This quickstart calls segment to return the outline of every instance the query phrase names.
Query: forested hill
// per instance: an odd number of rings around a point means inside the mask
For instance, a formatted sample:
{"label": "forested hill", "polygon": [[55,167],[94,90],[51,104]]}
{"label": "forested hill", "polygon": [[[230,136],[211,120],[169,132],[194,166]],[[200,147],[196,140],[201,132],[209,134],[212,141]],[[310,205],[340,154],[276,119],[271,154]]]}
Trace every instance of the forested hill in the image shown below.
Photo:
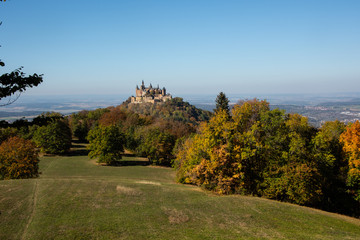
{"label": "forested hill", "polygon": [[199,122],[209,120],[211,116],[211,112],[197,108],[187,102],[184,102],[182,98],[177,97],[165,102],[155,103],[147,103],[135,104],[131,103],[129,99],[120,106],[139,114],[148,115],[161,118],[167,120],[173,120],[195,124]]}

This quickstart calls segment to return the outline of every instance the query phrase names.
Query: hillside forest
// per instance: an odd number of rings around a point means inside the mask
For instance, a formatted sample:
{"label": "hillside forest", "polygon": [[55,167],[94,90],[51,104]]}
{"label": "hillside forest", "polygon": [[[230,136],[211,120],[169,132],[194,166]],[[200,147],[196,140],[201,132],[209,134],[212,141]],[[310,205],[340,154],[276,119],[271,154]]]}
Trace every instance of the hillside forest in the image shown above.
{"label": "hillside forest", "polygon": [[40,174],[38,168],[39,154],[68,154],[74,140],[88,143],[88,155],[102,165],[119,165],[125,151],[148,159],[150,164],[175,168],[177,181],[186,184],[193,184],[218,194],[245,194],[308,206],[358,217],[360,213],[360,122],[346,124],[339,121],[328,121],[318,128],[311,125],[306,117],[296,114],[289,114],[279,109],[271,110],[267,101],[257,99],[240,101],[230,109],[229,102],[224,93],[220,93],[216,100],[216,108],[213,113],[196,108],[180,98],[175,98],[164,103],[132,104],[126,100],[122,105],[89,111],[83,111],[66,116],[56,113],[45,113],[29,121],[21,119],[11,123],[1,122],[0,135],[0,180],[36,177]]}

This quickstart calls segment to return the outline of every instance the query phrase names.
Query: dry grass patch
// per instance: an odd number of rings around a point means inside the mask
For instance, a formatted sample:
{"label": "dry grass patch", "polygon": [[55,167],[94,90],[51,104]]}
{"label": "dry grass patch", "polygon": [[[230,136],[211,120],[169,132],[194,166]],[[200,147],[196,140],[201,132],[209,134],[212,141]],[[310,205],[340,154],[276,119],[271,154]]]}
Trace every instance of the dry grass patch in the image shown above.
{"label": "dry grass patch", "polygon": [[139,180],[141,181],[136,181],[136,183],[144,184],[151,185],[155,185],[159,186],[162,184],[158,182],[149,181],[145,180]]}
{"label": "dry grass patch", "polygon": [[179,224],[184,223],[188,221],[189,221],[189,217],[183,211],[175,209],[176,208],[169,208],[163,207],[162,209],[167,216],[168,216],[168,220],[170,224]]}
{"label": "dry grass patch", "polygon": [[117,185],[116,189],[118,193],[119,193],[129,196],[138,196],[142,194],[142,192],[136,189],[132,188],[119,185]]}

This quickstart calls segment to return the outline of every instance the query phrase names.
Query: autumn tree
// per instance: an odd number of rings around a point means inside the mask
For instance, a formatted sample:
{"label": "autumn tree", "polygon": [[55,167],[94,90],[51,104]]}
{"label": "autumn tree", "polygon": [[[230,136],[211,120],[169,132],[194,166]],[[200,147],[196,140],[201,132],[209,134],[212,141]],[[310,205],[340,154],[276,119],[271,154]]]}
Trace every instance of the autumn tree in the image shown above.
{"label": "autumn tree", "polygon": [[38,152],[33,144],[30,140],[26,140],[15,136],[9,138],[0,145],[0,179],[12,179],[27,178],[36,177],[39,175],[38,168],[39,170],[38,162],[39,164]]}
{"label": "autumn tree", "polygon": [[278,109],[270,110],[268,102],[255,99],[241,102],[233,107],[231,116],[227,115],[226,110],[219,109],[207,123],[203,123],[199,129],[197,134],[184,142],[182,148],[178,149],[175,164],[177,171],[177,177],[180,182],[196,184],[219,193],[243,193],[261,196],[265,196],[269,198],[292,202],[303,205],[309,205],[313,206],[320,202],[322,196],[321,175],[316,164],[313,160],[311,153],[311,140],[316,132],[309,124],[306,118],[299,115],[288,115]]}
{"label": "autumn tree", "polygon": [[269,111],[268,103],[256,100],[234,106],[231,117],[225,109],[218,109],[208,123],[201,124],[197,135],[186,141],[182,150],[178,151],[177,157],[175,163],[178,172],[177,176],[179,181],[184,182],[197,184],[209,189],[222,193],[244,192],[249,193],[256,192],[256,186],[260,178],[262,166],[261,149],[257,137],[257,130],[253,127],[256,122],[260,120],[261,112]]}
{"label": "autumn tree", "polygon": [[99,124],[103,126],[108,126],[113,125],[120,124],[125,121],[127,117],[127,113],[122,109],[118,107],[114,108],[113,106],[112,108],[108,108],[109,111],[104,113],[100,118],[99,120]]}
{"label": "autumn tree", "polygon": [[347,182],[351,192],[356,200],[360,202],[360,122],[356,120],[356,122],[348,125],[345,131],[341,134],[340,138],[340,142],[343,143],[343,148],[347,155],[348,165],[348,171]]}
{"label": "autumn tree", "polygon": [[199,128],[200,134],[193,135],[186,139],[182,143],[176,150],[176,158],[174,162],[174,166],[176,170],[177,181],[181,183],[192,184],[196,184],[201,185],[201,182],[198,182],[197,179],[198,174],[192,174],[195,168],[200,164],[202,160],[210,158],[208,151],[210,150],[209,145],[209,141],[206,141],[204,137],[201,133],[203,128],[207,123],[202,123]]}

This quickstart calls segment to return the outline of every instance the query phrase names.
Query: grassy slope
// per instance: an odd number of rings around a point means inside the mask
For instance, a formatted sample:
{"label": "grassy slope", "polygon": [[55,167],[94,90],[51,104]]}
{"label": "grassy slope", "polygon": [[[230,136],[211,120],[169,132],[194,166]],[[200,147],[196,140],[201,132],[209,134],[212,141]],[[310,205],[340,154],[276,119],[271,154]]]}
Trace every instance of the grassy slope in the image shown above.
{"label": "grassy slope", "polygon": [[42,176],[37,179],[0,181],[0,239],[257,239],[261,238],[276,239],[360,239],[360,220],[288,204],[258,198],[239,196],[218,196],[204,192],[193,186],[175,184],[173,169],[144,166],[110,167],[98,166],[85,156],[75,156],[71,157],[43,157],[41,161]]}

